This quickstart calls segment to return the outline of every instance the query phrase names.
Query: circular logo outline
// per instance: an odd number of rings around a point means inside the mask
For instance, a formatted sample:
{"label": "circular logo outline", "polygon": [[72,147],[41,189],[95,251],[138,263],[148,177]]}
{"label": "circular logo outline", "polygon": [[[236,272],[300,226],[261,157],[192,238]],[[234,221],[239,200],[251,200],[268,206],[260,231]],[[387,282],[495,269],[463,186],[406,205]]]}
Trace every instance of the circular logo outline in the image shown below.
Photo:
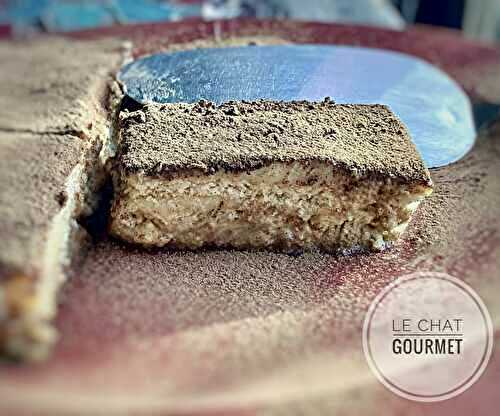
{"label": "circular logo outline", "polygon": [[[483,374],[490,360],[493,349],[493,326],[489,312],[481,298],[469,285],[455,277],[445,273],[437,272],[427,271],[425,272],[417,272],[405,275],[398,278],[385,287],[373,300],[365,316],[362,333],[362,341],[364,354],[370,368],[379,381],[387,388],[394,393],[399,396],[409,400],[423,402],[434,402],[447,400],[464,392],[476,382]],[[369,340],[371,320],[379,305],[389,293],[395,289],[410,281],[426,279],[431,278],[444,280],[456,286],[472,299],[479,310],[483,318],[486,331],[486,343],[481,359],[471,375],[458,385],[446,392],[433,395],[427,395],[412,393],[405,390],[390,381],[380,370],[372,356]]]}

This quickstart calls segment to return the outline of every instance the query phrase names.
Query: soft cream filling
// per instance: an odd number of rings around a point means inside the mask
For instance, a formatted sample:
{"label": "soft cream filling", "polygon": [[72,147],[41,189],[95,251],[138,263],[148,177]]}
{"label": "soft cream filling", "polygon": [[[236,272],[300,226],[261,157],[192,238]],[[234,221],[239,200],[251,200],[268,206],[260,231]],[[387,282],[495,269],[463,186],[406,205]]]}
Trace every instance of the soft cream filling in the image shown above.
{"label": "soft cream filling", "polygon": [[212,175],[195,174],[175,177],[169,180],[136,174],[124,177],[112,211],[111,230],[113,234],[127,241],[147,246],[173,246],[192,249],[207,246],[246,248],[310,249],[316,247],[330,251],[358,246],[379,249],[398,238],[406,227],[412,213],[426,194],[430,193],[430,188],[397,184],[389,179],[383,180],[363,179],[335,172],[329,164],[320,162],[304,163],[296,162],[291,164],[277,163],[250,172],[232,173],[220,171]]}

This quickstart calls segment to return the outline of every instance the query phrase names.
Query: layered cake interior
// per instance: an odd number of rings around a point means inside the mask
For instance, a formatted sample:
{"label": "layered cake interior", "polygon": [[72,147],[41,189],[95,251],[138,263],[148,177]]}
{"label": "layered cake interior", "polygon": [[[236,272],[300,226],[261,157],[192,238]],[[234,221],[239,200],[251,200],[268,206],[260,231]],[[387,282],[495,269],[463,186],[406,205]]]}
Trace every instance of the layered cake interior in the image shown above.
{"label": "layered cake interior", "polygon": [[380,250],[396,240],[404,230],[421,200],[432,191],[430,176],[403,125],[388,108],[380,105],[337,105],[327,99],[322,103],[299,102],[232,102],[218,106],[204,101],[194,104],[149,105],[139,111],[122,114],[120,133],[120,148],[115,168],[115,199],[112,210],[111,233],[126,241],[146,246],[166,246],[184,249],[196,249],[201,247],[268,248],[283,251],[319,249],[332,252],[361,248]]}

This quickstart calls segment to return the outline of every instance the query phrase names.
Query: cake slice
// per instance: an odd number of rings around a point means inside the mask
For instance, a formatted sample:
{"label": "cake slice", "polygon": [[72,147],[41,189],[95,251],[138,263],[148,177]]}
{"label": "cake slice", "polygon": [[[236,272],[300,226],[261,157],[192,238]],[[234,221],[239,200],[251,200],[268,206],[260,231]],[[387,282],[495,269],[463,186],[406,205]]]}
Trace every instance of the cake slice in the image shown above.
{"label": "cake slice", "polygon": [[287,251],[318,249],[330,252],[356,248],[381,249],[398,239],[421,200],[431,193],[431,178],[404,126],[387,107],[380,105],[338,105],[327,99],[323,102],[232,102],[217,106],[205,101],[194,104],[147,105],[141,110],[121,115],[120,148],[115,171],[115,197],[110,228],[113,235],[126,241],[147,247],[166,246],[183,249],[195,249],[206,246]]}
{"label": "cake slice", "polygon": [[36,40],[0,43],[0,52],[5,58],[0,64],[0,75],[5,82],[0,83],[0,104],[3,110],[0,115],[0,354],[21,359],[41,359],[46,357],[57,336],[51,322],[57,311],[57,298],[60,287],[65,280],[75,259],[81,256],[88,235],[79,222],[91,213],[97,202],[97,192],[105,173],[103,165],[111,121],[108,111],[112,78],[123,60],[122,42],[112,41],[81,42],[51,37],[42,37]]}

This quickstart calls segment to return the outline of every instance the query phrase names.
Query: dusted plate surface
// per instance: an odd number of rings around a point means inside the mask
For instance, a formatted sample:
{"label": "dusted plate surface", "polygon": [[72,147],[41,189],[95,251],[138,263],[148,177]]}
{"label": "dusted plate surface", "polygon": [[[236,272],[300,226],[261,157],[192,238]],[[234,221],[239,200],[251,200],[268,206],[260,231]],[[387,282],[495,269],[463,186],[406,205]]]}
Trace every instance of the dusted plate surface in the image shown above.
{"label": "dusted plate surface", "polygon": [[[217,251],[197,253],[142,252],[105,240],[92,249],[82,271],[74,276],[64,290],[57,324],[62,338],[49,362],[30,366],[0,365],[0,413],[11,415],[133,414],[138,415],[346,415],[373,414],[374,408],[386,415],[496,415],[500,367],[500,274],[500,128],[498,124],[483,132],[469,156],[457,163],[431,172],[437,188],[433,196],[425,202],[400,245],[389,252],[352,257],[309,255],[299,257],[271,254],[241,253]],[[484,375],[470,390],[451,400],[430,405],[410,402],[388,392],[372,375],[362,353],[361,326],[370,300],[392,279],[415,270],[445,271],[469,283],[483,298],[492,316],[496,339],[494,355]],[[250,36],[256,33],[281,40],[325,43],[332,42],[387,47],[414,53],[446,69],[476,101],[488,104],[499,103],[500,55],[497,50],[469,42],[450,33],[429,29],[415,29],[401,33],[361,27],[299,23],[246,21],[222,23],[219,32],[227,36]],[[159,52],[169,44],[214,37],[214,23],[130,27],[83,34],[79,37],[115,36],[134,40],[136,55]]]}
{"label": "dusted plate surface", "polygon": [[371,104],[375,103],[388,105],[408,127],[411,135],[427,166],[434,167],[446,165],[463,157],[473,145],[476,134],[469,100],[461,88],[443,72],[422,60],[404,54],[381,50],[357,47],[314,45],[275,45],[200,49],[167,54],[159,54],[140,59],[126,65],[118,74],[128,95],[140,103],[155,102],[159,103],[194,102],[204,98],[219,104],[231,100],[247,100],[270,99],[279,101],[303,100],[320,101],[328,96],[338,103]]}
{"label": "dusted plate surface", "polygon": [[[48,414],[121,414],[126,411],[136,414],[242,415],[275,414],[346,415],[369,414],[371,408],[383,409],[385,415],[415,414],[438,415],[489,415],[496,404],[500,367],[500,307],[498,302],[500,259],[500,124],[480,138],[472,153],[460,162],[433,172],[436,193],[425,201],[400,244],[388,252],[346,257],[311,254],[296,256],[260,252],[206,251],[195,253],[178,253],[161,250],[146,252],[109,240],[101,242],[90,252],[81,272],[72,278],[65,288],[57,324],[62,335],[54,355],[48,362],[37,365],[0,368],[0,409],[44,411]],[[390,393],[375,378],[364,359],[361,343],[361,329],[365,313],[373,297],[396,277],[419,270],[444,271],[464,280],[478,292],[489,309],[495,330],[495,351],[485,374],[472,388],[456,398],[432,405],[409,402]]]}

